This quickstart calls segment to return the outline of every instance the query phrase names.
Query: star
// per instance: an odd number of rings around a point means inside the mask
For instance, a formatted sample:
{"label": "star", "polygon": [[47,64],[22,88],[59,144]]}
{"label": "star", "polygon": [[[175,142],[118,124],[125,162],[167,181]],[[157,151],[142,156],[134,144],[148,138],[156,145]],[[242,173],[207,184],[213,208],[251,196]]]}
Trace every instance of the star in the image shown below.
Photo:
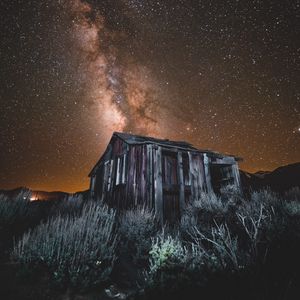
{"label": "star", "polygon": [[244,6],[238,1],[230,0],[224,5],[219,1],[181,1],[170,2],[153,0],[145,1],[138,0],[120,1],[48,0],[42,1],[11,1],[4,6],[1,21],[1,75],[0,111],[1,179],[0,188],[13,188],[19,186],[27,186],[38,189],[75,191],[89,188],[87,173],[105,150],[113,131],[119,131],[189,142],[198,148],[236,154],[245,160],[240,166],[248,171],[271,170],[284,164],[300,161],[299,142],[300,87],[298,83],[298,67],[300,63],[298,52],[298,32],[294,28],[298,21],[293,2],[278,1],[272,6],[260,5]]}

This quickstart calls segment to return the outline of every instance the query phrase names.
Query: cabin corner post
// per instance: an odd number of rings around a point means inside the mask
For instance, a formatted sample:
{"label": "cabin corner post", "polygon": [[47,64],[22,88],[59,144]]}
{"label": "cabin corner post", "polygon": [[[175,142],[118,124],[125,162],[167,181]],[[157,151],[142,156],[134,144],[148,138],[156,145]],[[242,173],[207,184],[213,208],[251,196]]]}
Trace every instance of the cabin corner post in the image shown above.
{"label": "cabin corner post", "polygon": [[236,161],[232,166],[232,172],[234,180],[234,184],[237,188],[240,192],[241,190],[240,174],[239,171],[238,164]]}
{"label": "cabin corner post", "polygon": [[179,183],[180,188],[179,195],[180,211],[180,215],[181,214],[185,207],[185,196],[184,192],[183,171],[183,167],[182,152],[178,152],[177,157],[178,155],[178,165]]}
{"label": "cabin corner post", "polygon": [[163,200],[162,195],[163,197],[162,182],[162,159],[161,154],[162,156],[161,146],[156,146],[154,152],[154,185],[155,209],[155,213],[161,222],[162,224],[163,222]]}
{"label": "cabin corner post", "polygon": [[211,182],[210,165],[210,158],[206,155],[208,154],[204,154],[203,157],[204,166],[205,178],[207,190],[207,193],[209,193],[213,192],[213,190]]}

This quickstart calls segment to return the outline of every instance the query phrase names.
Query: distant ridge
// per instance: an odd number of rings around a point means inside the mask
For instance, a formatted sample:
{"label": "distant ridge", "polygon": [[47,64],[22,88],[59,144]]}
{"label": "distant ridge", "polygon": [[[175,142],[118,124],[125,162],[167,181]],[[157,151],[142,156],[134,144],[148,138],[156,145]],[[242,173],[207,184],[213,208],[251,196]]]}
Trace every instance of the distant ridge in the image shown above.
{"label": "distant ridge", "polygon": [[270,189],[280,193],[288,190],[294,187],[300,187],[300,162],[298,163],[291,164],[279,167],[272,171],[260,171],[253,174],[240,170],[241,179],[244,189],[248,190],[253,189],[255,190],[269,187]]}

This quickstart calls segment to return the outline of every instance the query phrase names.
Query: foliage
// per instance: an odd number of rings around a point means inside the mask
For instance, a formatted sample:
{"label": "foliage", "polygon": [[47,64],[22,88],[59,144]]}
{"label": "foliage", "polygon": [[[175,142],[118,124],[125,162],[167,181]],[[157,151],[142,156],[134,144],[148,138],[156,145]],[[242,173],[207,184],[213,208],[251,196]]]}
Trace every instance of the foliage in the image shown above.
{"label": "foliage", "polygon": [[181,217],[180,226],[182,236],[187,239],[190,234],[190,230],[196,226],[200,226],[203,233],[209,233],[211,230],[211,225],[216,221],[220,223],[224,222],[225,216],[229,213],[228,206],[230,201],[226,201],[219,196],[212,192],[208,193],[202,192],[199,198],[191,201],[189,205],[185,209]]}
{"label": "foliage", "polygon": [[72,195],[72,194],[67,196],[63,199],[59,201],[56,201],[54,205],[51,208],[50,213],[49,211],[49,216],[56,216],[61,215],[59,216],[71,215],[76,216],[80,215],[84,204],[83,196],[80,194],[75,195],[77,194]]}
{"label": "foliage", "polygon": [[108,279],[112,269],[115,258],[116,236],[114,229],[115,217],[115,212],[106,207],[93,202],[84,205],[82,212],[79,216],[58,216],[51,219],[26,233],[15,245],[13,251],[13,257],[19,262],[27,266],[44,265],[51,273],[56,282],[69,284],[74,287],[84,288],[98,284]]}
{"label": "foliage", "polygon": [[254,192],[252,193],[250,201],[244,201],[236,213],[237,219],[249,242],[250,249],[249,249],[252,260],[256,258],[258,254],[258,245],[263,238],[264,229],[271,224],[275,211],[271,204],[273,200],[272,196],[266,191],[262,191],[258,192]]}
{"label": "foliage", "polygon": [[200,210],[204,210],[210,212],[225,212],[227,208],[227,203],[223,202],[221,197],[217,196],[216,194],[212,192],[208,193],[202,192],[198,200],[197,198],[193,203],[193,207]]}
{"label": "foliage", "polygon": [[286,192],[285,191],[284,198],[285,200],[290,201],[300,201],[300,187],[294,187],[292,188]]}
{"label": "foliage", "polygon": [[178,237],[174,238],[171,236],[166,236],[162,233],[152,240],[152,245],[151,249],[149,253],[150,257],[150,273],[155,273],[173,264],[180,264],[184,263],[187,259],[187,249],[182,244],[182,243]]}
{"label": "foliage", "polygon": [[[237,270],[240,268],[239,259],[239,250],[237,241],[237,237],[233,237],[226,223],[221,225],[215,224],[211,229],[210,235],[206,235],[201,232],[199,228],[195,226],[192,230],[192,236],[194,244],[198,245],[206,255],[206,257],[212,258],[214,262],[215,267],[228,268]],[[204,246],[203,241],[208,242],[208,245]],[[220,266],[217,266],[216,263],[219,263]]]}
{"label": "foliage", "polygon": [[[36,266],[47,269],[56,282],[82,288],[88,287],[104,282],[110,277],[114,280],[125,277],[135,288],[141,284],[140,275],[144,274],[144,287],[147,294],[149,290],[168,292],[173,290],[173,296],[180,291],[208,288],[210,294],[221,281],[224,288],[231,280],[232,287],[242,282],[250,289],[276,274],[277,278],[281,278],[281,270],[285,270],[284,276],[291,273],[286,269],[289,264],[295,266],[294,271],[300,268],[295,259],[300,251],[300,208],[298,190],[294,189],[283,196],[274,193],[269,190],[253,191],[248,198],[230,186],[222,189],[222,195],[218,196],[212,193],[203,193],[189,204],[182,215],[179,226],[165,227],[161,230],[153,212],[141,207],[120,213],[117,220],[114,211],[99,203],[92,202],[86,203],[78,196],[73,196],[54,205],[49,220],[28,232],[14,246],[13,257],[31,270]],[[228,289],[230,297],[234,288]],[[231,299],[239,299],[241,295],[235,296]],[[117,235],[120,236],[117,249]],[[109,275],[114,267],[114,274]],[[23,212],[27,212],[25,204]],[[210,291],[208,286],[214,286]]]}
{"label": "foliage", "polygon": [[183,271],[187,268],[188,261],[190,256],[187,247],[183,245],[182,241],[180,240],[178,236],[174,237],[166,234],[163,230],[157,237],[152,239],[152,244],[151,249],[149,253],[149,270],[145,274],[145,281],[148,287],[156,287],[160,289],[168,288],[172,289],[178,282],[183,280],[181,275],[185,276],[187,272]]}
{"label": "foliage", "polygon": [[239,189],[234,185],[225,185],[227,186],[223,186],[220,190],[221,195],[220,196],[224,202],[225,200],[227,204],[228,205],[237,205],[241,204],[244,199],[243,195],[240,189]]}
{"label": "foliage", "polygon": [[4,194],[0,194],[0,257],[8,255],[13,243],[13,238],[21,235],[30,228],[31,228],[39,224],[43,217],[40,207],[39,207],[30,201],[31,194],[30,190],[26,189],[21,189],[16,196],[8,196]]}
{"label": "foliage", "polygon": [[28,189],[22,189],[15,197],[11,199],[7,196],[3,194],[0,194],[0,228],[7,227],[21,221],[26,220],[30,215],[29,205],[31,193]]}
{"label": "foliage", "polygon": [[121,242],[120,240],[122,251],[130,254],[134,261],[135,262],[142,262],[148,259],[148,253],[150,249],[151,245],[151,237],[153,237],[158,230],[159,225],[155,217],[153,212],[143,207],[138,207],[138,208],[124,212],[121,216],[119,230],[121,238]]}
{"label": "foliage", "polygon": [[289,216],[296,217],[300,217],[300,202],[298,201],[289,201],[291,202],[286,202],[285,205],[285,210]]}

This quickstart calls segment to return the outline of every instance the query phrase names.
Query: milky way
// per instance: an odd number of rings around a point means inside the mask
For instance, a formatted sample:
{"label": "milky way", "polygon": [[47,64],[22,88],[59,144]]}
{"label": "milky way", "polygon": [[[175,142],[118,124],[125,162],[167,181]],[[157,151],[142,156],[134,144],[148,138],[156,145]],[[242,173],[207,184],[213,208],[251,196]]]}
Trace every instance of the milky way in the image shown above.
{"label": "milky way", "polygon": [[298,1],[242,0],[238,1],[186,0],[169,1],[157,0],[142,1],[134,0],[44,0],[13,1],[5,0],[0,3],[1,12],[0,77],[0,188],[13,188],[21,185],[37,189],[74,191],[88,188],[88,173],[105,149],[113,131],[121,131],[191,142],[197,147],[235,154],[244,158],[241,167],[249,171],[270,170],[282,165],[300,161],[300,98],[299,11]]}
{"label": "milky way", "polygon": [[133,132],[138,134],[155,135],[165,135],[165,127],[157,111],[159,89],[154,77],[148,69],[134,60],[134,58],[124,60],[120,55],[116,45],[119,40],[126,41],[126,33],[119,31],[113,31],[106,28],[104,17],[98,11],[93,11],[93,7],[85,2],[78,0],[66,2],[64,8],[72,14],[72,34],[74,37],[74,47],[78,47],[79,51],[77,54],[82,63],[78,75],[83,77],[87,84],[85,97],[92,100],[97,114],[98,120],[94,125],[101,128],[101,132],[107,141],[114,131],[118,131]]}

